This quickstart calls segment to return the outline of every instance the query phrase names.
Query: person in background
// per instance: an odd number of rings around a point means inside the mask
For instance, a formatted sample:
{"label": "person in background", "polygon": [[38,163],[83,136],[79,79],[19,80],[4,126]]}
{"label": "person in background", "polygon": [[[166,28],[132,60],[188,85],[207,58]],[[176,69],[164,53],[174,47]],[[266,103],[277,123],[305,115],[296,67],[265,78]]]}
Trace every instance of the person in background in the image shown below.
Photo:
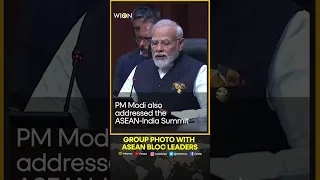
{"label": "person in background", "polygon": [[122,64],[122,66],[117,76],[118,81],[116,87],[122,87],[131,72],[134,68],[136,66],[146,59],[150,56],[149,50],[150,43],[152,36],[152,30],[153,26],[157,23],[159,19],[155,17],[151,17],[144,20],[141,25],[140,30],[137,37],[136,38],[136,42],[138,43],[139,47],[141,53],[138,55],[131,57],[132,58],[123,59]]}
{"label": "person in background", "polygon": [[117,61],[116,66],[114,71],[113,86],[113,94],[116,95],[118,94],[124,82],[122,76],[123,78],[122,69],[126,62],[127,63],[129,59],[133,59],[134,58],[138,55],[142,55],[146,58],[148,56],[147,49],[143,46],[140,45],[139,39],[137,39],[143,21],[148,18],[160,18],[160,12],[156,9],[146,5],[147,6],[140,6],[134,9],[132,13],[132,17],[131,21],[134,35],[139,46],[140,47],[136,49],[121,56]]}

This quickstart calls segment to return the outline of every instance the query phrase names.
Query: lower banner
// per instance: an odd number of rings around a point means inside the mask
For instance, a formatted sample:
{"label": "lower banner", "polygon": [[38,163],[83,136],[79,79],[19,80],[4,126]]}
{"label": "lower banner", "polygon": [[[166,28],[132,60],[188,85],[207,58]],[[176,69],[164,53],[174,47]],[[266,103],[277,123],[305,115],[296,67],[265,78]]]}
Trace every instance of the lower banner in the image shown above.
{"label": "lower banner", "polygon": [[203,180],[210,179],[209,167],[210,165],[210,136],[111,136],[110,139],[110,179],[115,180],[178,180],[182,179],[187,180]]}

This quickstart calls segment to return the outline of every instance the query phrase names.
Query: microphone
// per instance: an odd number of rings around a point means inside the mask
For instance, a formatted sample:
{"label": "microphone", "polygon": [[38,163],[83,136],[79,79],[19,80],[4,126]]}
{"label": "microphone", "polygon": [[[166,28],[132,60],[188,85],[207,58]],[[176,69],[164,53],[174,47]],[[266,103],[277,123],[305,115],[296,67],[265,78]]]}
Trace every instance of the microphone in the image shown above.
{"label": "microphone", "polygon": [[134,76],[132,79],[132,81],[133,81],[130,93],[130,96],[128,97],[132,98],[132,93],[134,86],[134,81],[136,80]]}
{"label": "microphone", "polygon": [[77,66],[79,62],[79,61],[83,59],[82,53],[77,49],[75,48],[73,52],[72,53],[73,66],[72,73],[70,79],[68,90],[64,106],[64,112],[66,112],[66,114],[69,110],[70,103],[72,91],[74,84],[76,73]]}

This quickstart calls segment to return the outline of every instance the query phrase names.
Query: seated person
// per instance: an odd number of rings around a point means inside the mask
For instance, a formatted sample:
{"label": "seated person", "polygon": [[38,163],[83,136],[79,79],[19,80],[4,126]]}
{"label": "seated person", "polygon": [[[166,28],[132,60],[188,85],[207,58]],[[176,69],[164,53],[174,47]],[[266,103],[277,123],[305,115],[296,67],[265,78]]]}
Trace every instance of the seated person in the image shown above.
{"label": "seated person", "polygon": [[133,69],[122,88],[118,96],[121,97],[131,97],[138,102],[155,102],[162,103],[163,109],[180,118],[186,118],[190,119],[207,117],[207,66],[201,62],[186,55],[181,53],[184,45],[183,32],[182,28],[175,22],[167,19],[156,22],[152,30],[152,41],[151,39],[152,60],[144,61]]}
{"label": "seated person", "polygon": [[[157,9],[153,8],[150,6],[144,5],[146,6],[140,6],[134,9],[133,13],[132,11],[132,16],[133,16],[131,20],[134,36],[136,39],[139,35],[139,34],[141,27],[143,21],[148,18],[160,18],[160,13]],[[122,70],[124,65],[128,62],[127,59],[131,59],[139,55],[139,54],[145,57],[147,57],[147,56],[146,52],[142,51],[140,47],[138,48],[125,54],[118,59],[117,62],[115,69],[113,81],[113,92],[114,94],[118,94],[120,90],[123,85],[125,80],[122,80],[122,74],[121,70]],[[138,44],[141,42],[137,42]],[[127,78],[126,76],[125,79]]]}
{"label": "seated person", "polygon": [[136,38],[136,42],[138,43],[140,52],[141,52],[140,55],[136,55],[128,58],[122,61],[122,66],[117,76],[118,76],[119,81],[118,82],[120,87],[122,87],[131,72],[134,68],[136,66],[143,61],[148,58],[149,58],[149,47],[151,39],[152,31],[153,26],[159,21],[159,19],[155,17],[149,17],[151,18],[146,18],[142,23],[137,37]]}

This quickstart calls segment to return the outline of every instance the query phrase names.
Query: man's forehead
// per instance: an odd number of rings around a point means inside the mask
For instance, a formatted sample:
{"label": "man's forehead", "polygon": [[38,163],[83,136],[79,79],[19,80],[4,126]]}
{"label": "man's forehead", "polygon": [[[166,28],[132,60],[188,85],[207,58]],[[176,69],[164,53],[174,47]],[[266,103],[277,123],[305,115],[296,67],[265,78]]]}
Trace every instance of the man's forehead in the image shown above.
{"label": "man's forehead", "polygon": [[158,27],[154,29],[153,34],[153,38],[161,40],[164,39],[171,39],[175,37],[176,35],[176,29],[173,27]]}
{"label": "man's forehead", "polygon": [[142,22],[143,22],[144,18],[138,18],[140,19],[136,19],[132,21],[132,23],[134,27],[138,27],[141,26]]}
{"label": "man's forehead", "polygon": [[153,27],[153,24],[151,23],[144,23],[141,25],[141,29],[146,30],[150,31],[149,30],[151,31]]}
{"label": "man's forehead", "polygon": [[152,34],[152,30],[153,24],[151,23],[145,23],[140,27],[139,34],[141,36],[149,36],[149,38]]}
{"label": "man's forehead", "polygon": [[152,40],[158,41],[165,40],[170,40],[173,38],[167,37],[159,37],[154,36],[153,35]]}

